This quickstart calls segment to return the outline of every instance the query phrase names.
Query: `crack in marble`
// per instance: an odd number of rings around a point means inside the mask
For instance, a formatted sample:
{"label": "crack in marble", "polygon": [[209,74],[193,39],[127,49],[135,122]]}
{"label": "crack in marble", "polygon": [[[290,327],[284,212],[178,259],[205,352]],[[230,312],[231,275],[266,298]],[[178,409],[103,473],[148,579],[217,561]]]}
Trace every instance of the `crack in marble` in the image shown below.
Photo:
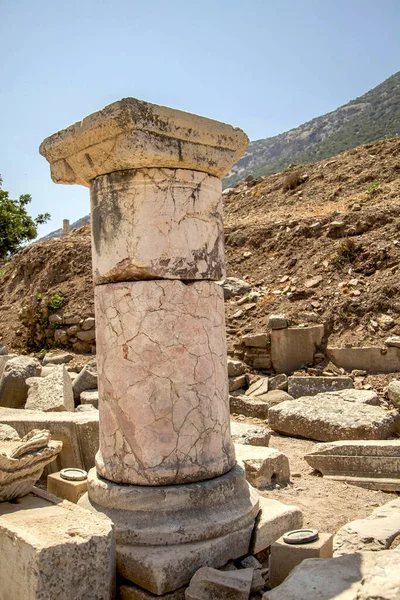
{"label": "crack in marble", "polygon": [[[97,313],[104,315],[111,306],[114,323],[104,319],[104,327],[100,322],[99,356],[103,357],[99,365],[100,406],[107,402],[107,409],[99,415],[109,421],[109,426],[101,427],[100,455],[97,464],[101,475],[114,481],[150,485],[199,481],[217,476],[229,470],[235,464],[229,426],[229,401],[227,387],[223,295],[218,285],[207,281],[185,285],[180,281],[158,281],[100,285],[96,289]],[[122,449],[114,425],[117,421],[124,440]],[[120,359],[128,367],[118,365]]]}

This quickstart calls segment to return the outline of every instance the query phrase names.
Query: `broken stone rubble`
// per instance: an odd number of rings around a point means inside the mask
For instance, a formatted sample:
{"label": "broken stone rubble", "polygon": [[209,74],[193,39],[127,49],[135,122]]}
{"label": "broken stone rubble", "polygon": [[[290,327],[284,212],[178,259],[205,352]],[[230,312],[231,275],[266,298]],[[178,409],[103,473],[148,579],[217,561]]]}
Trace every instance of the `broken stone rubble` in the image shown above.
{"label": "broken stone rubble", "polygon": [[204,567],[199,569],[191,580],[190,584],[185,593],[186,600],[248,600],[251,589],[254,570],[253,568],[249,568],[226,572],[207,567]]}
{"label": "broken stone rubble", "polygon": [[62,447],[62,443],[58,441],[52,441],[49,431],[45,430],[33,429],[20,440],[17,431],[3,425],[0,431],[0,503],[22,497],[29,493],[42,474],[44,467],[54,460]]}
{"label": "broken stone rubble", "polygon": [[284,486],[288,484],[290,480],[290,472],[289,461],[286,455],[279,451],[272,448],[262,447],[256,447],[248,445],[235,444],[235,451],[238,464],[244,468],[247,480],[250,484],[259,489],[263,489],[277,485]]}
{"label": "broken stone rubble", "polygon": [[97,363],[96,359],[91,359],[84,367],[80,372],[73,382],[73,392],[75,400],[79,400],[80,394],[84,391],[98,389]]}
{"label": "broken stone rubble", "polygon": [[[45,429],[49,431],[53,440],[62,442],[63,446],[55,462],[57,471],[69,467],[77,467],[87,471],[94,466],[95,456],[99,446],[99,420],[98,411],[94,410],[86,413],[72,412],[57,412],[51,413],[47,412],[4,408],[0,407],[0,423],[13,427],[22,438],[34,429]],[[46,467],[44,473],[48,472]]]}
{"label": "broken stone rubble", "polygon": [[270,430],[266,427],[262,425],[259,426],[246,423],[242,423],[235,421],[231,421],[231,434],[233,443],[255,446],[261,446],[268,447],[270,436]]}
{"label": "broken stone rubble", "polygon": [[44,378],[40,377],[31,377],[26,380],[29,389],[25,408],[31,410],[40,410],[46,412],[59,411],[69,411],[73,412],[75,408],[71,379],[64,365],[56,368]]}
{"label": "broken stone rubble", "polygon": [[30,377],[40,377],[41,365],[37,359],[25,356],[18,356],[6,361],[0,381],[0,406],[11,408],[23,408],[26,402],[28,394],[28,387],[26,380]]}

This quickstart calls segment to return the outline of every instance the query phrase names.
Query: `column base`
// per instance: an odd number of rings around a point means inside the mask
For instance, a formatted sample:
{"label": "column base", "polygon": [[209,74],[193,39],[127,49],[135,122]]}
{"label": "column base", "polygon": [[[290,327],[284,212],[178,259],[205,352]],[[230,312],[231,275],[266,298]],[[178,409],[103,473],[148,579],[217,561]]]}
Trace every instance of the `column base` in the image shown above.
{"label": "column base", "polygon": [[95,469],[90,470],[88,478],[88,492],[78,503],[85,508],[104,513],[114,522],[117,542],[117,570],[124,578],[157,595],[165,594],[186,585],[197,570],[203,566],[221,567],[227,562],[248,553],[251,537],[259,507],[258,493],[246,482],[243,469],[237,465],[231,471],[219,477],[204,482],[170,486],[140,486],[116,484],[99,477]]}

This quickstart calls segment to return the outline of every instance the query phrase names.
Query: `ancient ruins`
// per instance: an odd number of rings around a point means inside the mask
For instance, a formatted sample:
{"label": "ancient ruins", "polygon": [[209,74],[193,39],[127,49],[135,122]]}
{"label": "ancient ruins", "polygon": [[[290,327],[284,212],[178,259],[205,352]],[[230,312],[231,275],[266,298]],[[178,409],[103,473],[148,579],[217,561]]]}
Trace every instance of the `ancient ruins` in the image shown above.
{"label": "ancient ruins", "polygon": [[[92,251],[95,315],[70,314],[62,304],[44,316],[50,334],[63,349],[40,356],[20,356],[0,348],[0,600],[108,599],[135,600],[256,600],[400,598],[400,507],[397,495],[400,490],[400,375],[382,395],[363,383],[363,372],[400,372],[400,337],[394,334],[383,349],[331,348],[327,325],[317,319],[296,325],[284,314],[270,313],[262,330],[248,331],[235,346],[227,347],[225,323],[226,302],[239,298],[234,309],[251,304],[258,294],[246,281],[225,275],[222,179],[245,152],[249,140],[242,130],[209,119],[126,97],[44,140],[39,149],[50,165],[53,182],[90,187]],[[350,488],[361,495],[362,515],[330,524],[329,489],[339,495]],[[301,496],[312,477],[319,482],[314,496],[327,506],[326,520],[321,522]],[[74,351],[94,354],[79,361]],[[69,222],[63,222],[63,237],[69,237]]]}

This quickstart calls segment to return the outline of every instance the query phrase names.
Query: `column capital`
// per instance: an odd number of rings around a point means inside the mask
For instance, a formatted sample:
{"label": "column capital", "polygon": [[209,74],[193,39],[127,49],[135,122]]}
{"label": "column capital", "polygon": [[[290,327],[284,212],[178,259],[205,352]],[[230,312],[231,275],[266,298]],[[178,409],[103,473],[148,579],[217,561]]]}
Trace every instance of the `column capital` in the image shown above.
{"label": "column capital", "polygon": [[45,139],[40,146],[40,152],[50,163],[52,180],[57,183],[89,185],[95,177],[122,170],[157,167],[200,171],[220,178],[224,177],[245,151],[249,141],[247,135],[240,129],[214,120],[173,109],[156,105],[133,98],[124,98]]}

